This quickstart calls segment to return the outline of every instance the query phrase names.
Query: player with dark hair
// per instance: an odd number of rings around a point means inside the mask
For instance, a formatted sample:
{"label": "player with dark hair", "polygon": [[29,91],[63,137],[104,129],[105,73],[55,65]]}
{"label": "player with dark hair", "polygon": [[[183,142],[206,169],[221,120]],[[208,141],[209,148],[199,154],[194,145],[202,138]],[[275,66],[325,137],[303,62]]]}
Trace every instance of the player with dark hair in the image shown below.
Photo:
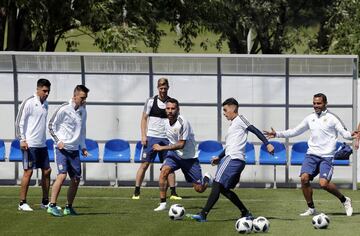
{"label": "player with dark hair", "polygon": [[225,149],[219,156],[212,159],[212,165],[219,165],[212,186],[212,190],[209,196],[206,204],[200,213],[191,216],[191,218],[199,222],[205,222],[210,211],[219,199],[220,193],[230,200],[240,211],[242,217],[252,217],[252,215],[239,198],[231,189],[233,189],[239,181],[241,173],[245,167],[245,148],[247,140],[248,132],[249,131],[255,134],[266,146],[268,152],[273,154],[274,148],[268,141],[264,135],[257,128],[250,124],[244,116],[238,114],[238,102],[233,98],[228,98],[222,103],[224,116],[231,122],[225,140]]}
{"label": "player with dark hair", "polygon": [[[157,155],[157,153],[162,163],[166,155],[166,151],[154,151],[152,148],[153,144],[168,145],[168,141],[166,137],[165,128],[165,120],[167,120],[165,109],[165,105],[166,101],[170,98],[168,95],[169,84],[168,79],[164,78],[160,78],[157,83],[158,95],[148,99],[145,104],[143,114],[142,112],[141,127],[141,141],[142,145],[141,160],[141,164],[137,172],[136,177],[135,189],[133,194],[132,199],[136,200],[140,199],[140,189],[146,172],[150,164],[154,162]],[[170,199],[175,200],[181,200],[182,198],[176,194],[175,179],[175,173],[171,173],[168,177],[168,182],[171,190],[171,194]]]}
{"label": "player with dark hair", "polygon": [[350,198],[341,194],[334,183],[330,182],[333,174],[333,163],[332,163],[336,149],[336,145],[338,134],[342,135],[346,139],[352,140],[352,136],[356,137],[356,134],[348,131],[338,117],[327,109],[327,99],[325,95],[321,93],[313,95],[313,107],[315,112],[305,117],[303,121],[299,125],[294,128],[283,131],[275,131],[272,127],[270,131],[264,131],[268,138],[287,138],[297,136],[308,130],[311,132],[308,142],[308,148],[306,156],[302,165],[300,175],[303,194],[309,208],[305,212],[300,214],[300,216],[307,216],[317,214],[313,200],[313,191],[310,182],[313,178],[319,174],[319,183],[321,188],[336,196],[344,206],[347,216],[352,216],[353,210]]}
{"label": "player with dark hair", "polygon": [[40,78],[37,82],[37,86],[36,93],[32,96],[24,100],[21,105],[17,115],[15,127],[17,137],[20,141],[20,146],[23,157],[23,167],[24,171],[21,183],[20,194],[20,202],[18,206],[18,210],[27,211],[34,211],[27,203],[26,199],[30,181],[34,168],[41,168],[42,174],[41,182],[42,190],[42,197],[41,208],[46,208],[48,204],[48,200],[50,181],[51,168],[50,167],[46,143],[46,122],[48,111],[48,105],[47,98],[50,92],[51,83],[46,78]]}
{"label": "player with dark hair", "polygon": [[[55,112],[49,122],[49,131],[56,145],[55,159],[57,164],[58,174],[52,188],[51,202],[50,203],[47,212],[55,216],[70,215],[75,215],[77,214],[72,205],[76,195],[81,175],[81,166],[79,152],[79,147],[83,156],[87,157],[88,153],[85,142],[86,134],[86,126],[87,114],[85,105],[89,89],[83,85],[77,85],[74,90],[72,99],[68,102],[60,106]],[[56,204],[62,185],[67,176],[67,172],[71,179],[71,180],[67,195],[67,203],[62,214]]]}
{"label": "player with dark hair", "polygon": [[187,182],[192,183],[194,190],[200,193],[204,192],[211,181],[211,177],[209,174],[205,174],[203,179],[200,165],[195,150],[195,140],[192,128],[189,122],[179,113],[180,111],[179,102],[175,99],[171,98],[166,101],[166,112],[168,119],[165,126],[167,139],[169,140],[169,145],[164,145],[154,144],[152,147],[154,151],[167,151],[167,156],[161,168],[161,171],[159,179],[160,197],[160,203],[158,207],[153,210],[156,211],[161,211],[167,209],[166,202],[167,180],[170,173],[172,173],[181,168]]}

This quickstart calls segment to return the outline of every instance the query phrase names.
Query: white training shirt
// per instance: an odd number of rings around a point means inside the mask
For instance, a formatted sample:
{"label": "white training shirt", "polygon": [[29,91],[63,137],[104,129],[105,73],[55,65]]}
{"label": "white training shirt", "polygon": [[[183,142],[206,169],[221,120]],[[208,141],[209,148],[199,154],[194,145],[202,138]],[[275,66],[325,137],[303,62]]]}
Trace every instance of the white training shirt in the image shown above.
{"label": "white training shirt", "polygon": [[351,132],[347,131],[343,124],[337,116],[325,109],[319,116],[315,112],[305,117],[303,121],[297,126],[295,128],[284,131],[276,132],[276,137],[283,138],[289,137],[293,137],[301,134],[307,130],[310,130],[311,134],[308,143],[309,148],[307,154],[315,155],[321,157],[333,157],[336,150],[336,144],[337,138],[339,133],[346,139],[352,140]]}
{"label": "white training shirt", "polygon": [[175,150],[176,154],[183,159],[190,159],[197,158],[196,152],[195,151],[195,147],[196,145],[193,130],[189,122],[186,120],[180,115],[179,115],[176,122],[172,125],[171,126],[168,119],[165,123],[166,132],[166,136],[171,144],[176,144],[180,140],[186,140],[184,148],[182,149]]}
{"label": "white training shirt", "polygon": [[230,156],[232,160],[233,159],[236,159],[245,160],[245,149],[247,140],[248,132],[247,127],[251,125],[244,116],[240,115],[238,116],[237,116],[232,120],[229,128],[225,138],[225,156]]}
{"label": "white training shirt", "polygon": [[35,94],[23,101],[18,112],[15,124],[15,129],[17,138],[21,141],[26,140],[29,147],[46,147],[46,123],[48,111],[48,102],[46,101],[42,104],[39,97]]}
{"label": "white training shirt", "polygon": [[86,110],[84,106],[80,106],[76,111],[74,108],[75,104],[71,99],[69,102],[62,105],[57,109],[51,118],[49,122],[49,131],[55,143],[63,142],[65,150],[79,150],[79,145],[81,149],[86,148],[85,140],[86,134],[86,124],[87,114]]}
{"label": "white training shirt", "polygon": [[[167,118],[162,118],[150,116],[149,115],[154,102],[154,98],[149,98],[145,103],[144,109],[144,113],[148,115],[147,134],[145,135],[152,137],[162,138],[166,138],[165,125]],[[165,109],[167,104],[163,103],[158,97],[157,104],[160,109]]]}

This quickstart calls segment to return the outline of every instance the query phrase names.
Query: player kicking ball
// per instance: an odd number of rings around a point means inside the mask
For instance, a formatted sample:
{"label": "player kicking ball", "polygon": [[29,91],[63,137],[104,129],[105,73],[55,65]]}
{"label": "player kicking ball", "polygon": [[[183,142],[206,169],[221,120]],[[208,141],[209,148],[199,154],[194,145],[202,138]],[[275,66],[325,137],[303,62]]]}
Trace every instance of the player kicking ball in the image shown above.
{"label": "player kicking ball", "polygon": [[212,159],[212,165],[219,165],[216,174],[214,181],[212,185],[212,190],[209,196],[206,204],[200,213],[193,215],[188,215],[193,219],[199,222],[207,222],[207,215],[219,199],[220,193],[230,200],[240,211],[241,217],[252,217],[252,215],[239,198],[231,189],[233,189],[239,181],[241,174],[245,167],[245,148],[247,140],[248,132],[249,131],[255,134],[266,146],[268,152],[272,154],[274,153],[274,148],[268,141],[264,135],[257,128],[250,124],[244,116],[238,114],[238,102],[233,98],[229,98],[223,102],[223,113],[227,120],[231,121],[225,140],[226,144],[225,149],[219,156]]}
{"label": "player kicking ball", "polygon": [[190,124],[184,117],[179,114],[179,102],[175,99],[171,98],[166,101],[166,112],[168,119],[165,125],[167,139],[169,140],[169,146],[162,146],[158,144],[153,144],[153,150],[158,152],[163,151],[167,151],[166,158],[161,168],[161,172],[159,177],[160,199],[160,203],[158,207],[153,210],[156,211],[162,211],[167,209],[166,201],[166,195],[168,183],[167,184],[168,175],[181,168],[187,182],[192,183],[195,191],[201,193],[205,191],[212,178],[207,172],[203,178],[200,164],[195,151],[195,147],[196,145],[192,128]]}

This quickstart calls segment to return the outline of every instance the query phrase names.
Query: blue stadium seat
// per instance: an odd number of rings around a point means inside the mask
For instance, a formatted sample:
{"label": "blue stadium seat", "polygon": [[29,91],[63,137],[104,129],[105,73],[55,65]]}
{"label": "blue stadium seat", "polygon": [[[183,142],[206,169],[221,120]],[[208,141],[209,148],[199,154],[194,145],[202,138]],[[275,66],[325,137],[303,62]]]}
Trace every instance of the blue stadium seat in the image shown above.
{"label": "blue stadium seat", "polygon": [[255,165],[256,161],[255,160],[255,154],[254,145],[252,143],[248,142],[247,141],[245,148],[245,154],[246,164],[251,165]]}
{"label": "blue stadium seat", "polygon": [[[333,165],[340,166],[348,166],[350,163],[350,161],[348,160],[333,160]],[[336,145],[336,149],[338,149],[342,144],[342,142],[337,142]]]}
{"label": "blue stadium seat", "polygon": [[[138,141],[136,144],[134,156],[134,162],[137,163],[141,163],[141,159],[142,147],[141,141]],[[158,153],[155,158],[154,163],[161,163],[159,157]]]}
{"label": "blue stadium seat", "polygon": [[95,140],[89,139],[85,139],[87,150],[89,154],[87,157],[85,157],[81,154],[81,150],[79,150],[80,152],[80,158],[81,162],[99,162],[99,149],[98,144]]}
{"label": "blue stadium seat", "polygon": [[20,143],[18,139],[14,139],[11,144],[9,157],[9,161],[20,162],[22,161],[22,153],[20,149]]}
{"label": "blue stadium seat", "polygon": [[213,156],[217,156],[223,151],[223,147],[221,143],[217,141],[213,140],[207,140],[199,143],[198,148],[198,158],[200,162],[201,163],[210,164]]}
{"label": "blue stadium seat", "polygon": [[273,188],[275,189],[277,188],[276,179],[276,166],[279,165],[286,165],[287,162],[286,157],[286,149],[284,144],[276,141],[270,141],[270,142],[274,147],[274,155],[269,154],[267,151],[266,147],[263,143],[260,148],[260,152],[259,161],[260,165],[273,165],[274,167],[273,182]]}
{"label": "blue stadium seat", "polygon": [[130,147],[129,142],[121,139],[114,139],[107,141],[105,144],[104,151],[103,162],[130,162],[130,156],[131,158],[130,151]]}
{"label": "blue stadium seat", "polygon": [[308,145],[306,141],[301,141],[293,144],[291,151],[291,165],[302,165],[303,162],[306,155],[306,153],[308,149]]}
{"label": "blue stadium seat", "polygon": [[265,145],[263,143],[260,148],[260,152],[259,161],[260,165],[286,165],[286,152],[285,145],[282,143],[275,141],[270,141],[270,142],[274,147],[274,155],[272,155],[268,153]]}
{"label": "blue stadium seat", "polygon": [[0,161],[5,161],[5,145],[3,140],[0,140]]}
{"label": "blue stadium seat", "polygon": [[49,160],[50,162],[54,162],[55,160],[53,159],[55,159],[54,155],[55,157],[54,150],[54,141],[51,139],[47,139],[46,142],[48,152]]}

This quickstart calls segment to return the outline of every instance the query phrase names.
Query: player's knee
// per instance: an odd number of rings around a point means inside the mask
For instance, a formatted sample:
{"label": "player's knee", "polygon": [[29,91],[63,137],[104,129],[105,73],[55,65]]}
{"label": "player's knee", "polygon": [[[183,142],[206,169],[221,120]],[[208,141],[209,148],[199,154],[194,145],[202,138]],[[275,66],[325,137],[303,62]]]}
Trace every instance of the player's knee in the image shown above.
{"label": "player's knee", "polygon": [[320,187],[325,190],[327,190],[329,182],[326,180],[322,180],[322,178],[319,182]]}
{"label": "player's knee", "polygon": [[49,177],[50,175],[52,170],[51,169],[51,168],[47,169],[43,169],[42,172],[45,177]]}
{"label": "player's knee", "polygon": [[301,184],[304,186],[309,186],[310,184],[310,179],[308,175],[301,175]]}
{"label": "player's knee", "polygon": [[166,179],[169,175],[171,171],[171,168],[167,166],[163,166],[165,167],[162,167],[160,174],[160,178],[164,178]]}
{"label": "player's knee", "polygon": [[207,186],[208,185],[194,184],[193,183],[193,187],[196,192],[201,193],[202,193],[206,190]]}
{"label": "player's knee", "polygon": [[80,182],[80,178],[78,177],[75,177],[71,178],[71,181],[76,185],[78,185]]}
{"label": "player's knee", "polygon": [[150,164],[149,162],[143,162],[140,167],[140,169],[143,169],[141,170],[146,171],[148,168]]}
{"label": "player's knee", "polygon": [[24,178],[31,178],[32,174],[33,174],[33,170],[31,169],[27,169],[29,170],[24,170],[23,177]]}
{"label": "player's knee", "polygon": [[66,173],[61,173],[57,175],[57,180],[62,181],[62,182],[66,179],[67,175]]}

